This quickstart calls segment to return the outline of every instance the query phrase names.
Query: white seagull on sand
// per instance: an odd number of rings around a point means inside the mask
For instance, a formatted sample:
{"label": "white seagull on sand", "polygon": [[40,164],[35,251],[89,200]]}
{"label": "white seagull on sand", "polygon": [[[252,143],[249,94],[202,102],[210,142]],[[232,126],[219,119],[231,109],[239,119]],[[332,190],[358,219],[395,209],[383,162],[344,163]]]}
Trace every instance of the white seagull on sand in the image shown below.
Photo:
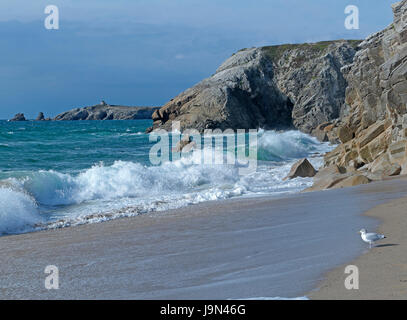
{"label": "white seagull on sand", "polygon": [[375,233],[367,233],[366,229],[362,229],[358,232],[360,232],[362,240],[368,243],[371,249],[373,243],[376,241],[386,238],[384,235]]}

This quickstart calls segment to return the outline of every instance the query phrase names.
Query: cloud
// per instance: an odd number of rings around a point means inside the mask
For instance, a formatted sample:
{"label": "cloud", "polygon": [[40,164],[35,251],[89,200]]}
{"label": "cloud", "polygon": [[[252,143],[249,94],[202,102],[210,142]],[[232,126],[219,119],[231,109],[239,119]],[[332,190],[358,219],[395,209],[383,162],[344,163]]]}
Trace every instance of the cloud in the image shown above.
{"label": "cloud", "polygon": [[176,54],[175,57],[175,59],[180,60],[185,59],[185,55],[181,54]]}
{"label": "cloud", "polygon": [[60,30],[52,31],[44,29],[45,7],[50,4],[48,0],[1,0],[0,5],[0,46],[2,53],[0,64],[0,96],[2,100],[0,118],[7,118],[18,111],[34,116],[40,111],[53,115],[73,106],[97,103],[101,96],[113,103],[152,105],[162,104],[200,80],[212,74],[222,62],[234,52],[245,47],[309,41],[330,40],[338,38],[361,38],[381,29],[392,21],[390,5],[384,1],[371,6],[371,0],[357,0],[361,15],[360,22],[361,29],[357,32],[350,32],[344,28],[344,3],[339,1],[313,0],[256,0],[255,5],[245,0],[115,0],[53,0],[60,10]]}

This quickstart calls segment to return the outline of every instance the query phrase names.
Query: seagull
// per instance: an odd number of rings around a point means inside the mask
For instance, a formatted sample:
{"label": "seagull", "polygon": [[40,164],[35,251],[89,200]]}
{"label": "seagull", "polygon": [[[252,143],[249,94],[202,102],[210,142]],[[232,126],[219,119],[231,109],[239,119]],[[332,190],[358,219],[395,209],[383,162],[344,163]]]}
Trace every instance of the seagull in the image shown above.
{"label": "seagull", "polygon": [[366,229],[361,229],[359,232],[363,241],[369,243],[369,247],[371,248],[373,243],[376,241],[386,238],[384,235],[375,233],[367,233]]}

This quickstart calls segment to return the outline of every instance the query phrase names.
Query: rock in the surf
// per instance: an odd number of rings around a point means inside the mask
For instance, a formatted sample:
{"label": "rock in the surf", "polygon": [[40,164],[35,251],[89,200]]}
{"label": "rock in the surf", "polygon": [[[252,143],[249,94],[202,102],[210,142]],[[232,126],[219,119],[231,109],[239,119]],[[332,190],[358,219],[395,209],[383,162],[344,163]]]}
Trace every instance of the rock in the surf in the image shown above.
{"label": "rock in the surf", "polygon": [[284,180],[289,179],[293,179],[297,177],[313,177],[315,176],[317,172],[310,162],[305,158],[296,162],[292,167],[288,175],[284,179]]}
{"label": "rock in the surf", "polygon": [[196,143],[192,140],[192,137],[188,135],[184,135],[180,141],[177,144],[175,148],[175,152],[182,152],[186,153],[191,151],[196,147]]}

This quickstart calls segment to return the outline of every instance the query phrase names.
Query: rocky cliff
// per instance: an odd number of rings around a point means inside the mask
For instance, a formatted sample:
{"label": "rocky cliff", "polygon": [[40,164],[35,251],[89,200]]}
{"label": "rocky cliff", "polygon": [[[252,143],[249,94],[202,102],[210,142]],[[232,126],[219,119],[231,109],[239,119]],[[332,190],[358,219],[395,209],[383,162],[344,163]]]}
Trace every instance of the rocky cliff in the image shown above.
{"label": "rocky cliff", "polygon": [[345,108],[344,104],[345,90],[347,83],[342,71],[342,67],[352,63],[359,41],[334,41],[310,44],[272,46],[241,50],[228,59],[216,70],[215,74],[177,96],[153,114],[154,125],[150,130],[160,128],[170,130],[172,121],[180,121],[181,129],[194,128],[199,130],[219,128],[246,129],[258,128],[279,129],[295,127],[305,132],[318,135],[322,141],[331,138],[334,142],[336,135],[321,134],[319,126],[336,119],[342,114]]}
{"label": "rocky cliff", "polygon": [[52,120],[59,121],[89,120],[123,120],[146,119],[151,119],[153,112],[159,108],[157,107],[133,107],[123,106],[109,105],[103,102],[101,104],[82,108],[78,108],[59,114]]}
{"label": "rocky cliff", "polygon": [[335,130],[341,142],[339,146],[331,152],[325,155],[325,168],[314,178],[314,186],[309,190],[316,190],[343,186],[343,181],[348,181],[347,186],[378,180],[407,173],[407,25],[407,0],[403,0],[393,5],[394,21],[389,27],[369,37],[361,43],[352,63],[346,66],[342,70],[348,85],[346,89],[346,107],[340,120],[325,129]]}
{"label": "rocky cliff", "polygon": [[346,102],[348,106],[344,116],[336,126],[339,137],[342,143],[333,151],[325,156],[325,166],[337,165],[354,169],[371,174],[398,174],[403,168],[403,173],[407,173],[406,169],[407,117],[407,23],[407,0],[403,0],[393,5],[394,23],[384,30],[370,36],[360,45],[360,49],[355,56],[353,63],[343,68],[348,85],[346,92]]}

